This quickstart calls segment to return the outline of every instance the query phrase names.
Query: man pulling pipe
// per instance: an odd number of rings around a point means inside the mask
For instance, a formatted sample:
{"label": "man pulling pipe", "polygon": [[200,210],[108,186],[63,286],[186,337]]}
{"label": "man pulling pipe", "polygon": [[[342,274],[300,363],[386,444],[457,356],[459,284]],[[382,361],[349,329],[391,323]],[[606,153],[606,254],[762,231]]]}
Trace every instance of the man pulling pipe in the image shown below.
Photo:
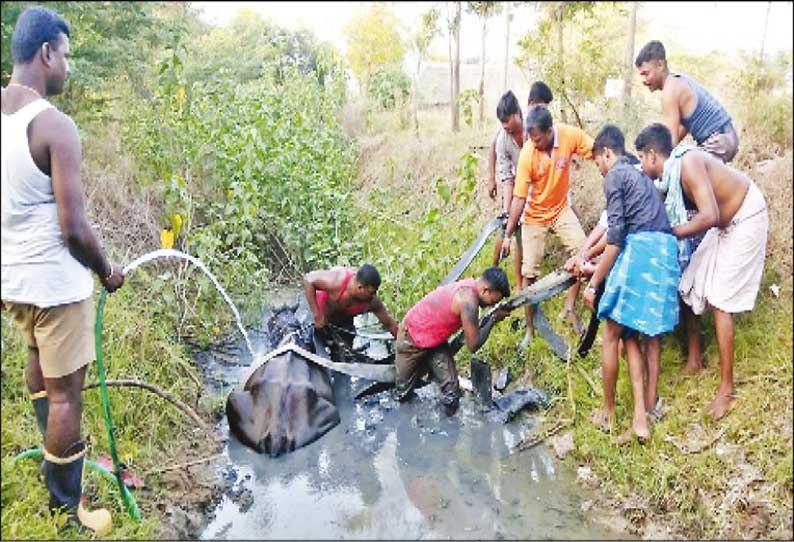
{"label": "man pulling pipe", "polygon": [[462,326],[466,345],[471,352],[476,352],[488,338],[494,323],[503,319],[510,312],[506,310],[496,311],[493,317],[482,329],[478,320],[479,308],[492,306],[511,293],[504,269],[492,267],[485,270],[478,279],[471,278],[440,286],[428,294],[409,310],[399,327],[395,349],[397,399],[402,402],[410,398],[419,379],[429,371],[438,383],[442,394],[441,402],[447,415],[452,416],[458,409],[460,393],[457,371],[453,359],[454,353],[446,340]]}

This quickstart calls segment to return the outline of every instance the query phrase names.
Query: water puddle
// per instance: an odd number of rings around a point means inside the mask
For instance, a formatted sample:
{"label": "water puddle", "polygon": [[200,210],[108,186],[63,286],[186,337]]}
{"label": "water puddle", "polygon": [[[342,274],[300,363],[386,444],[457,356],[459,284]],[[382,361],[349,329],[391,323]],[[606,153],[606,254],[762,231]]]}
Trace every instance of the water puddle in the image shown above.
{"label": "water puddle", "polygon": [[[351,391],[363,384],[350,376],[334,374],[334,386],[341,423],[313,444],[276,458],[261,455],[240,444],[229,432],[225,417],[218,430],[227,438],[228,465],[220,472],[228,487],[200,538],[205,539],[425,539],[518,539],[579,538],[626,539],[626,535],[592,523],[582,510],[583,492],[570,471],[562,468],[542,445],[513,455],[508,451],[535,429],[532,416],[521,416],[506,426],[489,420],[477,402],[465,394],[458,414],[450,419],[440,413],[435,386],[420,388],[412,402],[400,405],[386,391],[354,402]],[[247,367],[210,358],[198,361],[214,378],[214,391],[225,397]],[[252,333],[254,352],[260,356],[264,347],[264,337]],[[295,291],[284,294],[284,301],[295,301]]]}

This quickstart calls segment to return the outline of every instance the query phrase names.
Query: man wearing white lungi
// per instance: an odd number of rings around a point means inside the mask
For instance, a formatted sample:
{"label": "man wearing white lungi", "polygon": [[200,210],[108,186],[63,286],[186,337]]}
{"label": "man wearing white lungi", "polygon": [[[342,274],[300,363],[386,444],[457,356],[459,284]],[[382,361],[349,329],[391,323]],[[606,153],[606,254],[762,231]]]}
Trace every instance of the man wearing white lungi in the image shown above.
{"label": "man wearing white lungi", "polygon": [[[667,126],[657,123],[645,128],[638,136],[635,143],[645,173],[656,181],[657,187],[665,193],[665,207],[675,235],[679,240],[679,263],[683,269],[679,290],[681,297],[697,316],[712,307],[720,355],[721,384],[709,408],[709,413],[715,420],[723,417],[735,399],[733,382],[734,332],[732,314],[752,310],[759,288],[763,271],[768,230],[768,216],[766,203],[761,192],[752,180],[700,149],[683,145],[672,148],[672,139]],[[693,254],[689,255],[686,239],[707,230],[705,237]],[[687,207],[695,207],[697,212],[687,223],[686,218]]]}

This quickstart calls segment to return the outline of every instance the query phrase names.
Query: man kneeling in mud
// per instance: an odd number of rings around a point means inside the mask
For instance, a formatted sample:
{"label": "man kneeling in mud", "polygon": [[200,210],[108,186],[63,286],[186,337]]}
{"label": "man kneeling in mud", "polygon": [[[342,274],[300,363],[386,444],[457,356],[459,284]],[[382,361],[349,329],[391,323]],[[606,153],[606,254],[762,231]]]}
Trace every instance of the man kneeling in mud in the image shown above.
{"label": "man kneeling in mud", "polygon": [[460,392],[457,373],[452,352],[447,343],[448,338],[462,327],[465,343],[471,352],[476,352],[488,337],[494,324],[507,316],[509,311],[498,310],[483,328],[479,328],[479,308],[492,306],[511,293],[505,270],[497,267],[492,267],[485,270],[478,279],[469,278],[436,288],[410,309],[401,323],[397,336],[395,353],[397,399],[402,402],[410,398],[419,379],[428,371],[439,384],[442,396],[441,402],[447,415],[452,416],[458,409]]}
{"label": "man kneeling in mud", "polygon": [[369,264],[364,264],[358,270],[342,267],[335,267],[328,270],[318,270],[307,273],[303,279],[304,292],[309,306],[313,314],[315,329],[323,339],[327,338],[326,329],[327,324],[348,330],[340,335],[347,345],[351,348],[355,329],[353,323],[354,316],[368,312],[373,312],[382,324],[393,336],[397,336],[397,323],[376,295],[381,282],[381,278],[376,268]]}

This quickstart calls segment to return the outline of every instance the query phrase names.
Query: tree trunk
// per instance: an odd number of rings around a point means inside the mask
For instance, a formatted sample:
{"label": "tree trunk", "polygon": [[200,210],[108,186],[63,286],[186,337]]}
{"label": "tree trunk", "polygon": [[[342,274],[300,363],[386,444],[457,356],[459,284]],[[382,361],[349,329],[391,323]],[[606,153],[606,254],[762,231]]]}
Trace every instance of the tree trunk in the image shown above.
{"label": "tree trunk", "polygon": [[417,94],[418,80],[420,73],[421,55],[417,50],[417,58],[416,69],[412,83],[411,93],[412,115],[413,119],[414,131],[418,134],[419,130],[418,117],[418,98]]}
{"label": "tree trunk", "polygon": [[455,8],[455,17],[453,21],[453,34],[454,40],[452,80],[452,127],[453,131],[458,132],[460,128],[459,99],[460,89],[460,30],[462,7],[462,3],[457,0]]}
{"label": "tree trunk", "polygon": [[767,4],[767,10],[765,19],[765,23],[760,52],[760,56],[759,58],[761,62],[763,62],[764,56],[765,43],[765,39],[767,34],[768,24],[772,3],[770,0]]}
{"label": "tree trunk", "polygon": [[628,104],[628,99],[631,94],[631,85],[633,73],[633,67],[636,25],[636,18],[638,2],[633,0],[631,7],[625,54],[624,80],[623,83],[622,104],[624,111]]}
{"label": "tree trunk", "polygon": [[448,32],[448,54],[449,64],[450,86],[450,108],[451,120],[453,127],[455,124],[455,116],[456,118],[454,107],[455,98],[454,85],[454,74],[452,50],[453,34],[453,23],[449,11],[449,3],[445,1],[445,6],[447,14]]}
{"label": "tree trunk", "polygon": [[484,91],[485,65],[487,22],[487,18],[483,17],[482,20],[481,47],[481,65],[479,87],[479,124],[481,129],[484,129],[485,117],[484,112],[485,108]]}
{"label": "tree trunk", "polygon": [[502,93],[506,92],[508,88],[508,79],[509,57],[510,27],[511,16],[510,11],[510,1],[505,2],[505,48],[504,63],[503,82]]}
{"label": "tree trunk", "polygon": [[[559,79],[561,93],[565,95],[565,83],[564,60],[563,29],[563,15],[564,3],[560,2],[556,8],[558,55]],[[561,115],[563,123],[567,123],[568,121],[566,107],[561,103]]]}

